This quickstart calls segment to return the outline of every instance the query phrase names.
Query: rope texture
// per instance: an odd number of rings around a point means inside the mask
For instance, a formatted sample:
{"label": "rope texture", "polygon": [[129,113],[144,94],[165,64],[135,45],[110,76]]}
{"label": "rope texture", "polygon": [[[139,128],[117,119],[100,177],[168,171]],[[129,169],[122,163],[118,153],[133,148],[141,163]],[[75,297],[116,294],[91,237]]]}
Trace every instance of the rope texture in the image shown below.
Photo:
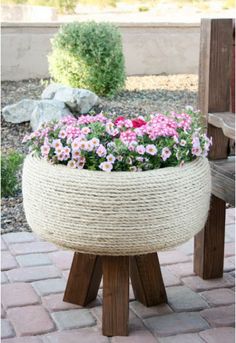
{"label": "rope texture", "polygon": [[43,238],[65,248],[88,254],[107,255],[139,255],[168,249],[183,243],[188,240],[203,228],[207,218],[209,208],[211,188],[211,181],[209,163],[206,158],[199,158],[183,167],[171,167],[142,172],[114,172],[108,173],[100,171],[78,170],[59,165],[53,165],[44,160],[29,155],[25,160],[23,171],[23,191],[24,207],[27,220],[31,228]]}

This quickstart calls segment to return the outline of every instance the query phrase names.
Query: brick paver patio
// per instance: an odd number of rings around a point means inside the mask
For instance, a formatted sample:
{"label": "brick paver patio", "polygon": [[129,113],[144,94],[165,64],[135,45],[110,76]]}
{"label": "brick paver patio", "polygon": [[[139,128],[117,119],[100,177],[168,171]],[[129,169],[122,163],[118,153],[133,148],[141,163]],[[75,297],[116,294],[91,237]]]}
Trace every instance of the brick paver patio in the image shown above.
{"label": "brick paver patio", "polygon": [[130,293],[130,316],[129,325],[130,333],[128,337],[117,337],[109,338],[103,337],[101,333],[102,299],[102,289],[100,289],[97,300],[87,308],[77,306],[65,303],[62,300],[68,274],[74,252],[60,250],[52,244],[42,241],[34,233],[11,233],[3,235],[1,240],[2,258],[1,272],[2,292],[2,300],[1,313],[2,321],[1,334],[3,343],[130,343],[234,343],[234,283],[235,273],[234,260],[235,224],[234,209],[228,209],[226,221],[225,256],[225,271],[223,279],[203,280],[193,273],[192,257],[193,251],[193,240],[172,251],[164,252],[159,254],[165,286],[167,286],[168,304],[147,308],[135,300],[131,288]]}

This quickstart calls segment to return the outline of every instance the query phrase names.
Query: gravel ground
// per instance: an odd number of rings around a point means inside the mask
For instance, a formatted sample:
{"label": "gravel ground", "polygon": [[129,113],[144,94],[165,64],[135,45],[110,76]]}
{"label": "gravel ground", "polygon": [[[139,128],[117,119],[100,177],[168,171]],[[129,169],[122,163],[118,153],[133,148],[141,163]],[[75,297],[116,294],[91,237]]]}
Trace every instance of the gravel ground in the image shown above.
{"label": "gravel ground", "polygon": [[[101,103],[96,110],[98,111],[102,110],[104,111],[128,116],[145,115],[151,112],[163,112],[174,109],[181,110],[187,105],[196,106],[197,86],[197,75],[160,75],[156,76],[128,77],[126,84],[126,89],[112,99],[102,98]],[[39,99],[42,92],[45,87],[40,80],[27,80],[15,82],[6,81],[2,82],[2,108],[7,105],[12,104],[25,98],[32,99]],[[2,202],[1,206],[2,212],[2,219],[1,232],[4,233],[16,231],[30,231],[25,219],[22,204],[22,196],[20,191],[15,197],[7,198],[2,198]],[[24,135],[30,132],[30,128],[29,123],[15,124],[6,123],[2,117],[1,122],[2,130],[1,139],[3,152],[13,149],[26,153],[25,148],[21,142]],[[18,178],[21,179],[21,171]]]}

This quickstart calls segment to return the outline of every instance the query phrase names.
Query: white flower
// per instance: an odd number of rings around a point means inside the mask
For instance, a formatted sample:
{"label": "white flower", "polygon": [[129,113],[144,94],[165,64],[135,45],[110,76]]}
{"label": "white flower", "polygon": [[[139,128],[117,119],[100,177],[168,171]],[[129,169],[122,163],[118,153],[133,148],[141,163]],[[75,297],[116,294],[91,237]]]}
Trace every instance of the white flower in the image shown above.
{"label": "white flower", "polygon": [[143,145],[139,145],[136,147],[136,151],[140,154],[143,155],[145,152],[145,147]]}
{"label": "white flower", "polygon": [[185,146],[186,144],[186,140],[182,139],[181,140],[179,144],[182,146]]}
{"label": "white flower", "polygon": [[135,172],[137,171],[137,167],[135,166],[131,166],[129,169],[130,171]]}
{"label": "white flower", "polygon": [[157,153],[157,148],[154,146],[156,145],[150,144],[146,146],[146,152],[151,155],[156,155]]}
{"label": "white flower", "polygon": [[104,171],[109,172],[111,171],[113,167],[112,163],[111,163],[107,161],[106,162],[102,162],[99,166],[99,168],[103,170]]}
{"label": "white flower", "polygon": [[98,138],[95,137],[91,139],[92,142],[95,147],[99,146],[100,142]]}
{"label": "white flower", "polygon": [[188,104],[185,108],[186,110],[193,111],[193,107],[189,105]]}
{"label": "white flower", "polygon": [[163,161],[165,161],[170,157],[171,153],[170,149],[167,147],[166,147],[162,149],[162,154],[161,154]]}
{"label": "white flower", "polygon": [[114,155],[110,154],[108,156],[107,154],[107,158],[106,156],[108,162],[114,163],[116,158],[115,157]]}
{"label": "white flower", "polygon": [[107,152],[106,148],[101,144],[100,144],[96,151],[97,155],[100,157],[105,157]]}
{"label": "white flower", "polygon": [[193,147],[192,150],[192,154],[196,156],[201,156],[202,152],[202,150],[200,146],[198,147]]}
{"label": "white flower", "polygon": [[90,133],[91,131],[89,127],[83,127],[81,131],[82,131],[82,133],[86,135]]}
{"label": "white flower", "polygon": [[67,166],[73,169],[77,168],[76,167],[76,162],[73,160],[69,160],[67,164]]}
{"label": "white flower", "polygon": [[123,158],[120,154],[118,157],[117,155],[117,159],[119,162],[123,160]]}

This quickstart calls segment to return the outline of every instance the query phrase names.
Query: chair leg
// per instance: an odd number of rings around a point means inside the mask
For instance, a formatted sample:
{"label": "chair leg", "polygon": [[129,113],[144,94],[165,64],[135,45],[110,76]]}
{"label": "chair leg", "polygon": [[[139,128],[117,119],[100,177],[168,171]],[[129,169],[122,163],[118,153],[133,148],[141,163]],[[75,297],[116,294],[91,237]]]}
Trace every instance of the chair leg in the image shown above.
{"label": "chair leg", "polygon": [[63,301],[71,303],[78,305],[85,306],[96,298],[101,280],[102,276],[102,272],[101,257],[94,255],[90,255],[78,253],[75,253],[74,256],[66,288]]}
{"label": "chair leg", "polygon": [[128,326],[129,304],[129,257],[123,256],[102,256],[103,280],[103,335],[108,336],[128,336]]}
{"label": "chair leg", "polygon": [[224,201],[212,195],[211,201],[211,205],[209,213],[207,222],[204,229],[195,236],[194,245],[194,272],[198,275],[204,279],[209,279],[222,277],[223,273],[224,257],[224,247],[225,225],[225,210],[226,210]]}
{"label": "chair leg", "polygon": [[130,270],[131,280],[134,292],[136,299],[146,306],[154,306],[163,303],[167,303],[167,297],[160,268],[158,256],[155,252],[150,254],[130,257]]}

